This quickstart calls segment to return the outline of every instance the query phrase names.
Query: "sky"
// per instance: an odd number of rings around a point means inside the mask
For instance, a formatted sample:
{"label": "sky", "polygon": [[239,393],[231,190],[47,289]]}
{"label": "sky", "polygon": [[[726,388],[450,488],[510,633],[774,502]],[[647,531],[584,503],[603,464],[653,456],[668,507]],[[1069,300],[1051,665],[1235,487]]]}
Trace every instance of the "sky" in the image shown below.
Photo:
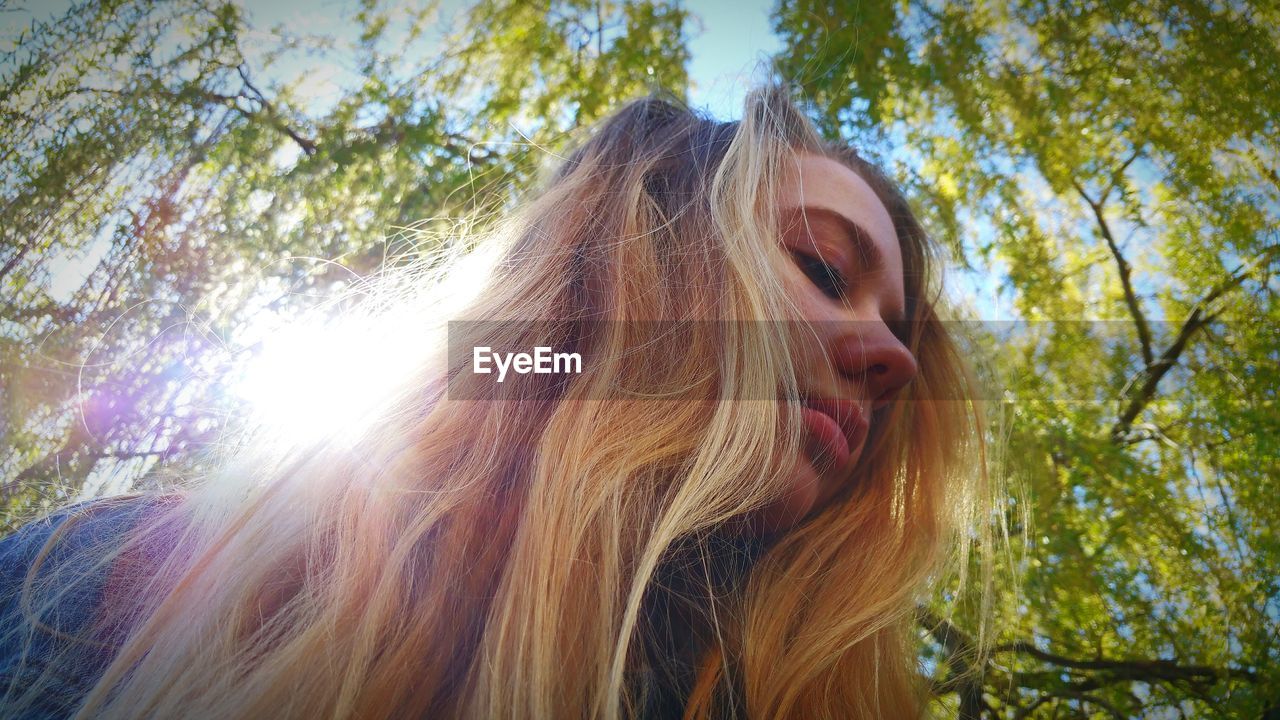
{"label": "sky", "polygon": [[[780,44],[770,28],[769,16],[775,0],[685,0],[683,7],[697,17],[690,34],[691,61],[689,69],[692,82],[691,101],[721,119],[732,119],[739,115],[745,90],[751,79]],[[314,31],[341,37],[354,35],[354,24],[345,21],[344,16],[356,3],[345,0],[236,0],[250,14],[258,27],[269,28],[279,23],[298,33]],[[0,13],[0,26],[5,37],[11,37],[34,20],[45,20],[64,14],[73,4],[72,0],[36,0],[16,3]],[[342,68],[312,66],[309,70],[315,87],[321,92],[330,87],[327,82],[343,74]],[[466,0],[441,0],[442,12],[450,14],[469,4]],[[404,6],[422,6],[421,0],[399,3]]]}
{"label": "sky", "polygon": [[[686,0],[682,6],[696,17],[690,29],[690,103],[706,110],[719,119],[735,119],[740,116],[744,95],[753,78],[762,79],[768,57],[782,47],[769,25],[773,0]],[[306,12],[299,12],[300,0],[260,0],[244,3],[258,27],[269,28],[279,24],[298,32],[317,32],[342,37],[354,37],[354,23],[344,22],[343,16],[354,4],[343,0],[322,0],[306,5]],[[317,62],[313,57],[305,69],[307,87],[320,96],[336,92],[347,71],[341,67],[341,60],[333,58]],[[441,13],[448,18],[469,4],[464,0],[441,0]],[[288,73],[304,69],[286,61],[281,70]]]}
{"label": "sky", "polygon": [[705,108],[720,120],[735,119],[740,116],[743,98],[752,78],[761,79],[767,58],[782,47],[770,26],[769,13],[773,3],[765,0],[692,0],[684,6],[701,19],[702,30],[692,32],[690,74],[693,85],[690,95],[691,104]]}

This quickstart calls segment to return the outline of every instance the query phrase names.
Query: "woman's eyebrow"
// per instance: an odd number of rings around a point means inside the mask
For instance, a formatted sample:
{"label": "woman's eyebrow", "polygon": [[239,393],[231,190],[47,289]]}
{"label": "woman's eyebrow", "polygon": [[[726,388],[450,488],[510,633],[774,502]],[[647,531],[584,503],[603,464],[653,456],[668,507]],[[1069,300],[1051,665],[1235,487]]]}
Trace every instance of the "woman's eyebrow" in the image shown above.
{"label": "woman's eyebrow", "polygon": [[[811,215],[834,223],[841,227],[855,250],[871,270],[883,270],[886,266],[884,256],[879,246],[874,242],[872,234],[863,226],[842,213],[829,208],[818,206],[805,206],[792,209],[798,222],[808,224]],[[904,309],[898,309],[889,320],[899,325],[905,334],[908,321]]]}
{"label": "woman's eyebrow", "polygon": [[799,209],[801,221],[807,224],[809,217],[814,216],[833,222],[841,227],[861,259],[866,263],[868,268],[874,270],[883,270],[886,265],[882,251],[874,241],[871,233],[861,225],[842,213],[825,207],[815,206],[805,206]]}

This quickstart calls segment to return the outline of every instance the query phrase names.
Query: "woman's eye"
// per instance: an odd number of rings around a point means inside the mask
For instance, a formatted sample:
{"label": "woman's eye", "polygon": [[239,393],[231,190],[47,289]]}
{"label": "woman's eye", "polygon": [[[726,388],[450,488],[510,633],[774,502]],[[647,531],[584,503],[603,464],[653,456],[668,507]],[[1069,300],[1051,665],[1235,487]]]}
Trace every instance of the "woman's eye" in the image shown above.
{"label": "woman's eye", "polygon": [[820,259],[798,251],[793,251],[793,255],[797,264],[801,270],[822,293],[832,299],[838,299],[843,296],[847,286],[846,280],[841,272],[833,266]]}

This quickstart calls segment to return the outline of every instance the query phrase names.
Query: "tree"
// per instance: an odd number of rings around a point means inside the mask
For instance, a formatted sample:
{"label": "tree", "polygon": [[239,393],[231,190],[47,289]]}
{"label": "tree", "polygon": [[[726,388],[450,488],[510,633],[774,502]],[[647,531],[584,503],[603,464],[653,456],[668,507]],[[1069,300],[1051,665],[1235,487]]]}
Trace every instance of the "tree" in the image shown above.
{"label": "tree", "polygon": [[853,142],[892,167],[909,187],[917,205],[964,266],[1002,278],[1022,321],[1009,336],[982,326],[1001,385],[1009,394],[1007,473],[1031,506],[1008,517],[1026,552],[1002,570],[1023,589],[995,598],[1000,638],[990,659],[975,655],[976,610],[944,619],[939,606],[921,611],[934,645],[940,700],[964,717],[1261,717],[1280,708],[1280,546],[1274,488],[1280,474],[1275,271],[1280,260],[1280,49],[1274,32],[1280,13],[1273,5],[1169,1],[1156,3],[928,2],[781,0],[772,16],[785,47],[776,59],[779,72],[801,86],[826,134]]}
{"label": "tree", "polygon": [[[403,229],[484,216],[535,177],[539,159],[570,130],[655,83],[681,94],[686,86],[685,13],[670,2],[528,2],[484,0],[451,17],[437,3],[413,12],[368,0],[351,9],[348,20],[358,31],[352,41],[257,27],[239,4],[210,0],[79,2],[59,18],[33,21],[8,35],[0,84],[0,138],[3,196],[0,212],[0,375],[5,405],[0,472],[6,526],[79,492],[163,482],[207,464],[245,410],[229,391],[230,371],[249,348],[236,343],[256,314],[290,316],[420,249]],[[273,69],[303,51],[313,66],[334,58],[355,66],[357,80],[326,106],[298,89],[306,76],[283,81]]]}

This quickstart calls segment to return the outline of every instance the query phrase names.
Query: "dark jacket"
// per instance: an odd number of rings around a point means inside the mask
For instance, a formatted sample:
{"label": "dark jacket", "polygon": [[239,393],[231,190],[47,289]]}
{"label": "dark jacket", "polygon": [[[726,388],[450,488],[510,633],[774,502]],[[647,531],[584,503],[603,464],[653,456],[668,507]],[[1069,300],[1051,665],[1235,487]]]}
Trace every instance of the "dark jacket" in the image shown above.
{"label": "dark jacket", "polygon": [[[107,568],[98,567],[100,552],[134,523],[147,504],[136,499],[85,502],[58,511],[41,520],[31,522],[0,540],[0,718],[64,718],[72,715],[91,686],[95,683],[113,653],[111,648],[87,642],[106,581]],[[46,672],[52,681],[33,703],[16,710],[17,700]],[[58,529],[65,529],[39,564],[31,588],[27,588],[28,573]],[[44,598],[57,598],[52,610],[40,611]],[[38,619],[27,612],[32,608],[40,613]],[[24,609],[24,591],[31,605]]]}
{"label": "dark jacket", "polygon": [[[106,646],[75,640],[89,637],[106,587],[110,567],[95,567],[104,547],[108,547],[139,520],[142,512],[154,505],[137,497],[124,500],[91,501],[57,511],[46,518],[28,524],[0,540],[0,720],[16,719],[49,720],[73,715],[114,654],[123,636],[93,636]],[[664,673],[642,672],[637,686],[645,720],[679,719],[682,715],[684,696],[692,679],[692,667],[676,661],[670,650],[681,643],[681,638],[671,637],[649,650],[667,665]],[[23,595],[28,573],[49,540],[71,520],[39,565],[32,586],[41,599],[52,591],[57,600],[52,611],[43,612],[35,624],[23,608]],[[17,700],[45,672],[52,678],[38,698],[16,711]],[[674,609],[664,603],[650,610],[667,617]]]}

